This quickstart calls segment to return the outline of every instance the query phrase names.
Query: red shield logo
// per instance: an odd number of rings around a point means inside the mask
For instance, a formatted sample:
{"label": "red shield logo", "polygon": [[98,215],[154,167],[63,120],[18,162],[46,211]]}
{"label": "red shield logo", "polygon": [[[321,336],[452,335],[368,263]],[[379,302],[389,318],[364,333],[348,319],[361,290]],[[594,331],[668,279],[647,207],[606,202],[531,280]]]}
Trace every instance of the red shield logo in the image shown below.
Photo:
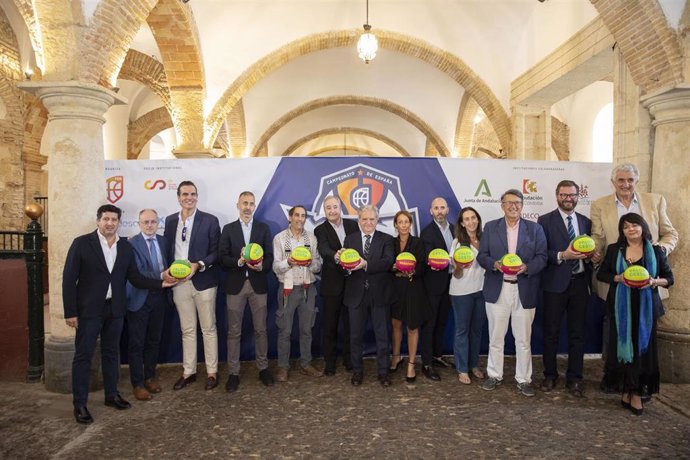
{"label": "red shield logo", "polygon": [[112,205],[121,199],[124,193],[124,180],[123,176],[113,176],[105,180],[106,181],[107,199]]}

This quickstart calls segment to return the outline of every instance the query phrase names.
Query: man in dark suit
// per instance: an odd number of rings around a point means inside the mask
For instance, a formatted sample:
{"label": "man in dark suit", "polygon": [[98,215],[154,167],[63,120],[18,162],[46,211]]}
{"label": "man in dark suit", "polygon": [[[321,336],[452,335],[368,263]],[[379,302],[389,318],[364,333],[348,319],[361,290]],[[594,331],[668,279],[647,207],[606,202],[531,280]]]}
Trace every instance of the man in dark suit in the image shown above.
{"label": "man in dark suit", "polygon": [[343,364],[349,372],[352,368],[350,353],[350,332],[349,313],[347,307],[343,303],[343,293],[345,282],[345,272],[335,259],[335,255],[342,247],[346,236],[357,231],[358,227],[356,222],[351,220],[342,218],[340,199],[336,196],[329,196],[324,201],[323,208],[327,220],[313,229],[318,242],[318,250],[323,260],[321,276],[320,291],[323,301],[323,351],[325,363],[324,375],[335,376],[337,353],[337,337],[339,320],[342,316],[344,333],[343,344]]}
{"label": "man in dark suit", "polygon": [[[259,378],[265,386],[274,385],[274,380],[268,368],[268,344],[266,328],[267,312],[267,293],[268,289],[267,276],[273,264],[272,240],[269,228],[264,222],[256,222],[253,218],[256,207],[254,193],[245,190],[239,196],[237,204],[240,219],[224,226],[219,243],[219,264],[226,269],[225,290],[227,295],[228,333],[227,343],[229,375],[225,390],[230,393],[237,391],[239,384],[241,334],[244,310],[248,302],[251,309],[254,331],[256,364],[259,371]],[[257,263],[248,263],[243,254],[245,246],[251,243],[259,244],[264,252],[263,259]]]}
{"label": "man in dark suit", "polygon": [[220,234],[220,227],[217,217],[197,209],[198,195],[196,186],[190,181],[183,181],[178,185],[177,196],[181,209],[179,213],[172,214],[166,217],[164,235],[169,243],[169,253],[172,259],[181,259],[191,261],[192,273],[173,289],[173,299],[179,316],[182,335],[183,359],[183,374],[176,382],[173,388],[178,391],[196,380],[197,364],[197,314],[202,331],[207,375],[205,390],[211,390],[217,386],[218,351],[215,309],[215,304],[218,279],[218,245]]}
{"label": "man in dark suit", "polygon": [[74,415],[77,423],[88,424],[94,422],[87,406],[91,360],[99,334],[101,338],[101,354],[105,399],[105,405],[121,410],[131,408],[130,404],[121,397],[117,388],[119,361],[119,346],[126,308],[126,280],[130,281],[138,287],[145,289],[159,289],[173,284],[161,281],[160,274],[157,279],[146,279],[137,269],[134,253],[131,246],[117,235],[121,213],[118,207],[111,205],[102,205],[97,212],[97,230],[74,239],[67,255],[63,272],[62,294],[65,320],[67,325],[76,329],[75,350],[72,366],[72,384]]}
{"label": "man in dark suit", "polygon": [[556,386],[558,374],[556,357],[563,314],[567,315],[568,337],[568,367],[566,375],[567,387],[573,396],[583,397],[583,385],[582,381],[585,337],[586,311],[589,303],[592,273],[592,261],[597,262],[601,258],[598,253],[593,256],[572,251],[571,242],[576,236],[591,233],[591,220],[575,211],[579,195],[579,187],[574,181],[564,180],[557,185],[556,191],[557,209],[539,217],[538,222],[543,228],[547,242],[548,264],[542,274],[543,304],[543,348],[544,380],[541,385],[542,391],[549,392]]}
{"label": "man in dark suit", "polygon": [[[449,288],[451,274],[449,270],[437,270],[432,268],[424,273],[424,283],[429,301],[430,310],[429,319],[422,325],[420,343],[422,362],[422,373],[429,379],[433,381],[441,380],[439,374],[433,369],[432,365],[449,368],[453,368],[454,364],[449,363],[442,359],[444,348],[444,337],[450,306]],[[420,237],[425,247],[426,254],[438,248],[450,251],[454,235],[454,227],[447,219],[449,209],[446,200],[441,197],[437,197],[432,200],[430,212],[434,220],[422,230]]]}
{"label": "man in dark suit", "polygon": [[[363,340],[367,317],[371,316],[372,324],[376,339],[378,378],[381,385],[385,387],[390,386],[391,382],[388,374],[389,364],[389,347],[388,326],[390,322],[390,303],[392,292],[392,277],[390,270],[395,260],[393,237],[376,230],[378,219],[378,209],[372,206],[364,206],[359,211],[359,231],[346,236],[343,248],[354,248],[362,257],[360,264],[352,270],[345,282],[344,303],[349,309],[351,333],[351,358],[353,369],[351,380],[352,385],[361,385],[363,380]],[[338,261],[342,249],[335,254]]]}
{"label": "man in dark suit", "polygon": [[[165,311],[169,304],[169,290],[155,289],[137,289],[128,282],[127,289],[128,358],[131,381],[135,398],[142,401],[151,400],[151,393],[160,393],[162,389],[155,378]],[[162,273],[167,276],[168,244],[164,237],[156,234],[159,226],[158,213],[152,209],[143,209],[139,214],[139,223],[140,233],[128,240],[134,251],[137,268],[142,274],[150,278],[160,277]]]}
{"label": "man in dark suit", "polygon": [[[481,386],[485,390],[493,390],[502,383],[505,335],[510,323],[515,340],[516,356],[516,379],[519,392],[525,396],[534,396],[535,392],[531,385],[532,371],[531,340],[531,330],[537,302],[540,283],[540,274],[547,264],[547,244],[543,229],[539,224],[521,218],[523,196],[520,191],[512,189],[505,192],[501,197],[501,206],[505,217],[488,222],[485,226],[477,258],[478,262],[485,270],[483,293],[485,297],[489,331],[489,352],[487,370],[488,377]],[[501,258],[508,253],[518,255],[522,262],[516,274],[504,274],[502,270]]]}

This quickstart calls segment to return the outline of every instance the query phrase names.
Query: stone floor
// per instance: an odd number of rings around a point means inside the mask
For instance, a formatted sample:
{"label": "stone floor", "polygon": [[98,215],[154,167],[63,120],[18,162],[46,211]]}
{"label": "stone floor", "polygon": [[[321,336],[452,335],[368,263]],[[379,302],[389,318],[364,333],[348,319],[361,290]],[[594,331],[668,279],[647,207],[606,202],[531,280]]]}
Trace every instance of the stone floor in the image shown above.
{"label": "stone floor", "polygon": [[[442,381],[434,384],[420,374],[415,385],[406,385],[402,371],[395,374],[391,388],[382,388],[375,379],[375,362],[367,359],[363,386],[351,387],[348,374],[340,367],[336,376],[313,379],[292,371],[289,382],[263,388],[251,363],[243,363],[240,391],[230,396],[222,388],[228,375],[222,367],[220,387],[206,393],[201,380],[177,393],[170,390],[180,371],[179,367],[162,367],[159,374],[165,390],[149,402],[134,401],[124,368],[120,385],[121,393],[134,404],[132,409],[120,412],[104,406],[102,392],[91,393],[89,407],[96,421],[88,427],[75,424],[71,411],[71,396],[48,393],[40,384],[0,382],[0,458],[80,458],[226,458],[230,457],[291,458],[458,458],[471,457],[488,458],[690,458],[690,385],[665,385],[639,418],[619,406],[619,396],[599,394],[597,382],[601,372],[600,360],[586,361],[587,390],[585,399],[572,398],[561,386],[550,394],[539,392],[534,399],[518,395],[513,381],[513,360],[507,360],[505,383],[492,392],[483,391],[476,380],[469,387],[459,384],[451,370],[441,370]],[[541,370],[541,361],[535,357],[534,374],[538,383]]]}

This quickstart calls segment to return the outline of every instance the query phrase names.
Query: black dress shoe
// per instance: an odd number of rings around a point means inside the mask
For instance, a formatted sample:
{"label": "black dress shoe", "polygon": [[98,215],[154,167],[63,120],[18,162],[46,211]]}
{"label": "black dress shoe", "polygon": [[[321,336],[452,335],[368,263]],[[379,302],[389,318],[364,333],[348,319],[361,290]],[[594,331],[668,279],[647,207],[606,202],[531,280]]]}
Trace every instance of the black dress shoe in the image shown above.
{"label": "black dress shoe", "polygon": [[363,380],[363,373],[361,372],[354,372],[352,375],[351,380],[351,384],[354,386],[358,386],[362,384]]}
{"label": "black dress shoe", "polygon": [[378,377],[379,383],[384,387],[388,387],[391,385],[391,381],[388,373],[384,373],[386,374],[379,374]]}
{"label": "black dress shoe", "polygon": [[212,376],[208,376],[206,381],[205,388],[208,391],[213,389],[218,386],[218,381],[216,377]]}
{"label": "black dress shoe", "polygon": [[441,379],[439,374],[434,370],[432,366],[426,365],[422,367],[422,372],[425,377],[433,381],[440,381]]}
{"label": "black dress shoe", "polygon": [[229,376],[225,386],[226,392],[231,393],[235,392],[238,389],[240,381],[239,377],[240,376],[231,374]]}
{"label": "black dress shoe", "polygon": [[76,422],[80,424],[90,424],[94,421],[86,406],[74,406],[74,414]]}
{"label": "black dress shoe", "polygon": [[196,374],[193,374],[185,378],[184,375],[178,379],[174,385],[173,389],[176,390],[180,390],[182,389],[189,384],[196,382]]}
{"label": "black dress shoe", "polygon": [[324,375],[327,376],[333,376],[337,373],[336,372],[334,369],[330,368],[327,368],[325,369],[324,370]]}
{"label": "black dress shoe", "polygon": [[546,392],[551,392],[555,387],[557,382],[557,378],[546,377],[543,381],[540,386],[541,391]]}
{"label": "black dress shoe", "polygon": [[576,396],[574,397],[582,398],[584,395],[584,386],[583,382],[579,381],[570,381],[566,385],[571,395]]}
{"label": "black dress shoe", "polygon": [[273,386],[274,384],[274,379],[271,373],[268,369],[264,369],[259,372],[259,378],[263,385],[268,386]]}
{"label": "black dress shoe", "polygon": [[123,410],[131,408],[131,404],[125,400],[118,394],[117,396],[111,397],[105,399],[105,406],[113,407],[119,410]]}

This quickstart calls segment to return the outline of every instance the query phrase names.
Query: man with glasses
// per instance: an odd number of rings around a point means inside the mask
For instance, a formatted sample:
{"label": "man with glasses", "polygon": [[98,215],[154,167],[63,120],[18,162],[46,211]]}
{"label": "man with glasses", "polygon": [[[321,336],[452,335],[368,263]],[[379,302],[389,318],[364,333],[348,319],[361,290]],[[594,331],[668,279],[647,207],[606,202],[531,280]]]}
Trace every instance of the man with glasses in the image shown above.
{"label": "man with glasses", "polygon": [[[537,302],[540,282],[540,272],[545,268],[547,261],[547,244],[543,228],[536,223],[521,218],[523,203],[523,194],[518,190],[510,189],[501,196],[501,206],[505,217],[488,222],[485,226],[477,259],[479,263],[485,270],[483,293],[485,297],[489,331],[489,352],[487,370],[488,377],[482,385],[483,390],[494,390],[503,380],[504,344],[509,322],[515,339],[516,359],[516,377],[518,391],[525,396],[534,396],[535,392],[531,385],[532,372],[531,339],[531,330]],[[503,274],[500,259],[507,254],[516,254],[523,261],[515,275]]]}
{"label": "man with glasses", "polygon": [[[155,378],[165,310],[169,303],[169,290],[157,289],[139,289],[128,283],[127,289],[128,358],[130,373],[130,378],[136,400],[146,401],[152,398],[151,393],[161,393],[162,389]],[[150,278],[164,278],[173,283],[174,279],[167,274],[168,242],[164,237],[156,234],[159,226],[158,213],[152,209],[142,209],[139,214],[139,223],[140,233],[128,240],[134,251],[137,267],[142,274]]]}
{"label": "man with glasses", "polygon": [[197,209],[198,195],[196,185],[190,181],[182,181],[177,188],[177,196],[181,209],[179,213],[171,214],[166,218],[164,235],[169,242],[169,252],[174,260],[181,259],[190,261],[192,269],[190,275],[173,289],[173,299],[179,315],[182,337],[183,359],[183,374],[175,383],[173,389],[179,391],[187,385],[196,381],[197,363],[197,314],[202,331],[207,375],[205,390],[211,390],[217,386],[218,349],[215,312],[218,277],[218,249],[220,230],[218,219],[214,216]]}
{"label": "man with glasses", "polygon": [[556,192],[557,209],[539,217],[538,222],[543,228],[547,240],[548,264],[542,275],[542,284],[544,305],[543,312],[543,349],[544,379],[541,385],[541,391],[550,392],[556,387],[558,378],[557,362],[556,358],[563,314],[567,316],[568,338],[568,366],[566,374],[566,387],[573,396],[583,397],[583,367],[585,336],[586,314],[590,298],[590,290],[592,274],[592,262],[598,263],[601,258],[599,251],[588,254],[575,252],[570,244],[577,236],[591,233],[591,220],[575,211],[579,195],[579,186],[571,180],[563,180],[557,185]]}

